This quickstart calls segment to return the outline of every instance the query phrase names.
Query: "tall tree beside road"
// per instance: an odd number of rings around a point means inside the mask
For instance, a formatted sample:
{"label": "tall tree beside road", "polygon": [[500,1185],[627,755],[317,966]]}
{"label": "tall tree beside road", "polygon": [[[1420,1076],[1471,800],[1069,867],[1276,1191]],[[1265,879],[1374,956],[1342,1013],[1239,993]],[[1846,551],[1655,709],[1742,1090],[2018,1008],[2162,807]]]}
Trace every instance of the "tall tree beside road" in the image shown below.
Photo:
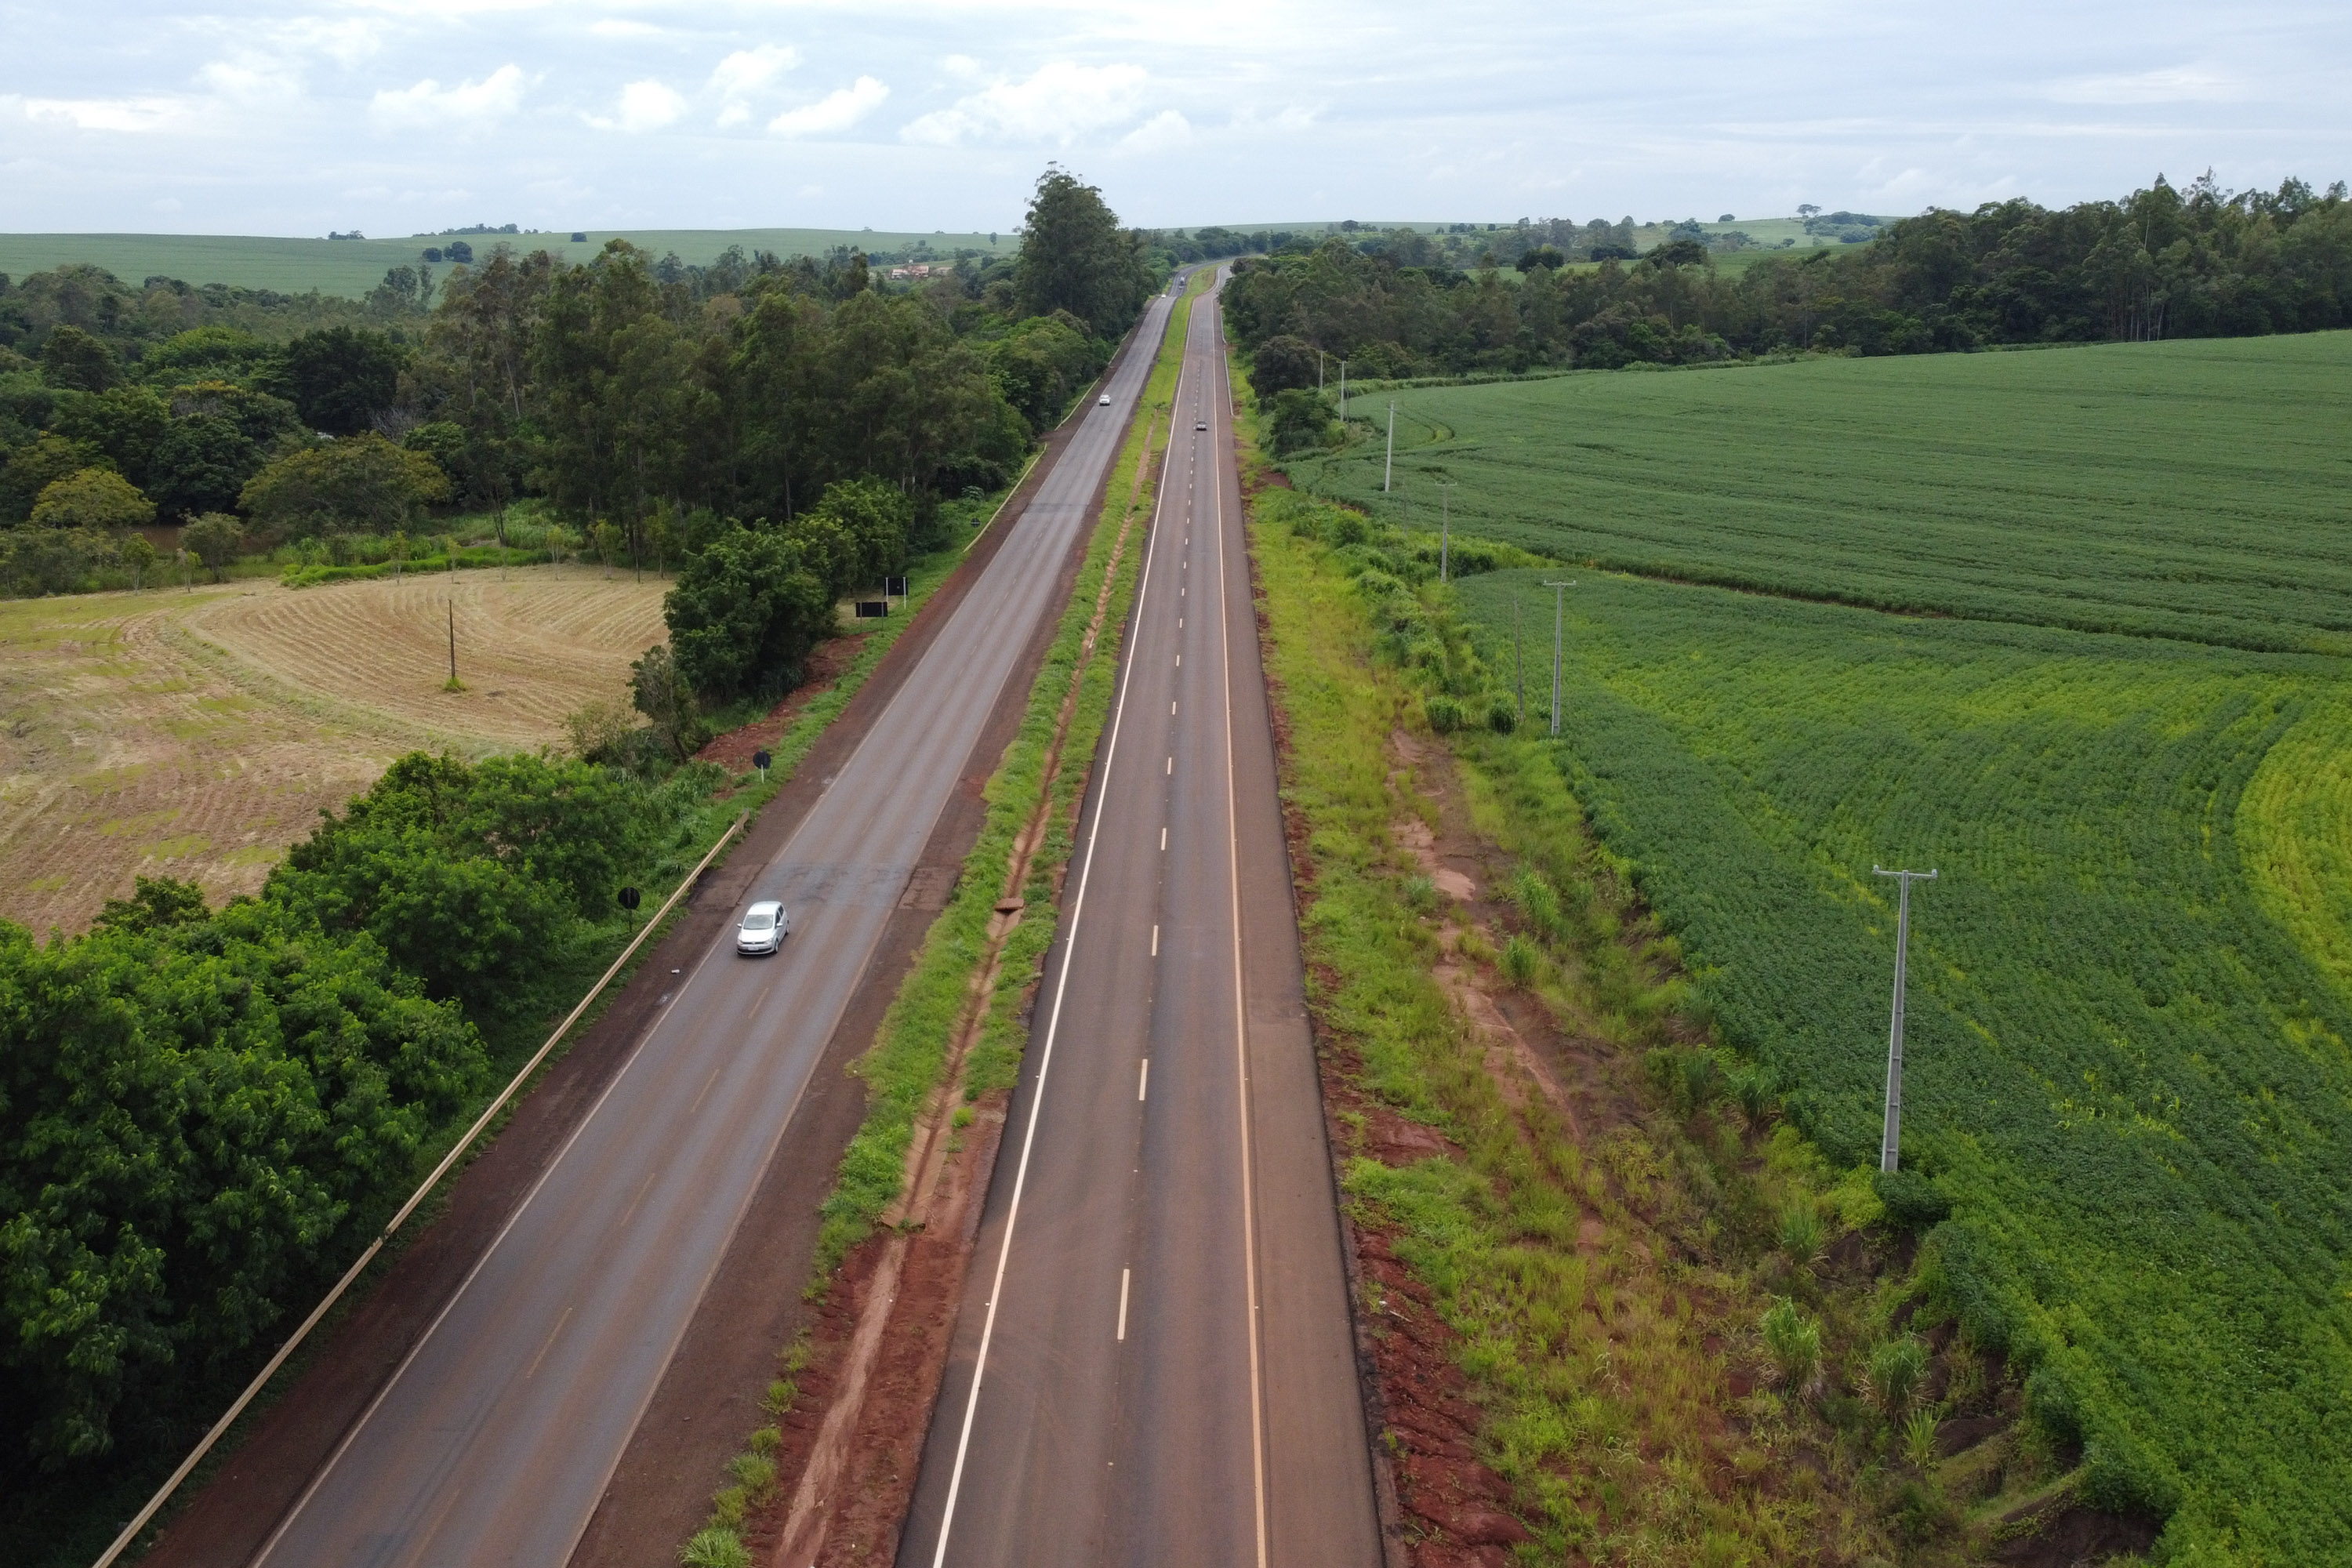
{"label": "tall tree beside road", "polygon": [[1037,184],[1027,215],[1014,281],[1016,299],[1023,317],[1045,316],[1063,310],[1087,322],[1097,336],[1116,336],[1130,323],[1155,286],[1140,233],[1123,231],[1097,188],[1082,184],[1070,173],[1051,165]]}

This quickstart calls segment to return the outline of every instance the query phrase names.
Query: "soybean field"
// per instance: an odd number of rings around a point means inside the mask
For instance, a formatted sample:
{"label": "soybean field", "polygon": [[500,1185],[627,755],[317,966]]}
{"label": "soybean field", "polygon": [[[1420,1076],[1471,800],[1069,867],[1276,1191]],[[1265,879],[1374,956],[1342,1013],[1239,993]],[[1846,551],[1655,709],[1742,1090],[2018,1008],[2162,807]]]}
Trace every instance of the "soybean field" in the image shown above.
{"label": "soybean field", "polygon": [[[1827,359],[1707,371],[1579,374],[1525,383],[1384,390],[1350,397],[1349,444],[1289,465],[1297,484],[1433,531],[1444,503],[1463,531],[1601,568],[1905,611],[2178,637],[2251,649],[2352,651],[2352,332],[1865,360]],[[1396,408],[1395,477],[1383,493],[1387,411]]]}
{"label": "soybean field", "polygon": [[[1954,1202],[1923,1251],[1923,1286],[2021,1373],[2035,1427],[2079,1461],[2082,1499],[2166,1521],[2161,1560],[2202,1563],[2352,1562],[2352,531],[2346,524],[2352,338],[2342,335],[1612,375],[1397,393],[1401,490],[1381,494],[1378,445],[1291,464],[1292,477],[1433,540],[1442,477],[1471,568],[1494,559],[1475,540],[1501,539],[1572,564],[1470,576],[1454,591],[1481,650],[1471,681],[1512,688],[1515,615],[1525,627],[1529,745],[1549,745],[1594,829],[1671,931],[1726,1043],[1775,1073],[1792,1118],[1841,1165],[1875,1163],[1895,941],[1893,888],[1873,866],[1938,869],[1914,891],[1903,1153]],[[1552,597],[1541,579],[1567,575],[1563,738],[1547,741]]]}

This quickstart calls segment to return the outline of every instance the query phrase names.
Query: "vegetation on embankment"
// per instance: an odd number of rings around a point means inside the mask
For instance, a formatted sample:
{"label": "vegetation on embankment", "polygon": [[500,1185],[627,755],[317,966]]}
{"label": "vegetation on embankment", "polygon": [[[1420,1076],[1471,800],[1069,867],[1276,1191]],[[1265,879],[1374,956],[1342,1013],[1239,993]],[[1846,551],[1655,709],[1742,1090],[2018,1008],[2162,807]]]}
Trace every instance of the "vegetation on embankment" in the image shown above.
{"label": "vegetation on embankment", "polygon": [[[1143,555],[1141,534],[1155,500],[1150,482],[1169,442],[1169,421],[1192,304],[1213,276],[1204,269],[1172,313],[1136,415],[1107,482],[1104,505],[1055,636],[1032,686],[1018,730],[985,787],[987,813],[947,908],[934,922],[856,1071],[867,1085],[867,1109],[825,1203],[806,1297],[815,1301],[835,1287],[844,1260],[902,1195],[918,1122],[954,1069],[962,1106],[1010,1093],[1028,1037],[1025,1004],[1060,926],[1056,902],[1073,844],[1077,813],[1115,689],[1126,616]],[[711,1517],[683,1550],[688,1568],[733,1568],[751,1560],[741,1532],[748,1515],[778,1503],[778,1427],[758,1428],[729,1467],[730,1484],[715,1494]],[[783,1375],[770,1390],[769,1411],[781,1419],[791,1413],[799,1391],[793,1380],[809,1354],[804,1337],[779,1351]],[[1006,931],[992,924],[1017,865],[1023,916]],[[979,1026],[961,1063],[951,1062],[951,1047]],[[982,994],[974,994],[992,962],[995,976]],[[958,1108],[955,1125],[968,1125],[969,1112]]]}
{"label": "vegetation on embankment", "polygon": [[[2352,619],[2352,583],[2327,563],[2342,528],[2312,469],[2340,398],[2326,374],[2348,340],[2318,337],[1569,382],[1399,396],[1441,430],[1399,455],[1416,524],[1367,462],[1343,458],[1329,488],[1373,514],[1285,499],[1347,576],[1428,721],[1467,761],[1523,752],[1553,778],[1533,819],[1594,836],[1690,969],[1688,1005],[1835,1168],[1868,1163],[1879,1139],[1894,908],[1875,864],[1941,869],[1913,899],[1904,1157],[1926,1207],[1923,1300],[2015,1369],[2030,1425],[2084,1500],[2162,1523],[2161,1552],[2181,1561],[2329,1560],[2352,1548],[2352,1457],[2336,1418],[2352,1368],[2352,1192],[2340,1154],[2352,1144],[2352,909],[2329,890],[2341,837],[2342,771],[2328,760],[2352,706],[2340,658],[2216,645],[2337,649]],[[1657,574],[1517,566],[1504,551],[1457,538],[1455,585],[1433,585],[1433,476],[1454,480],[1453,524]],[[1561,742],[1496,732],[1523,636],[1533,721],[1549,716],[1551,588],[1566,576]],[[2134,463],[2168,476],[2161,490],[2095,481]],[[2259,477],[2237,469],[2234,437],[2271,454]],[[1944,614],[1900,616],[1818,599],[1923,605]]]}
{"label": "vegetation on embankment", "polygon": [[1416,541],[1362,531],[1361,517],[1276,489],[1255,498],[1253,523],[1280,711],[1314,1007],[1365,1290],[1358,1305],[1370,1337],[1409,1532],[1428,1563],[1515,1537],[1486,1510],[1508,1505],[1526,1524],[1537,1561],[1979,1562],[2059,1520],[2094,1543],[2137,1545],[2152,1531],[2085,1507],[2085,1477],[2065,1434],[2026,1419],[2020,1374],[1954,1316],[1933,1245],[1915,1266],[1912,1232],[1937,1217],[1937,1189],[1837,1168],[1785,1117],[1772,1076],[1719,1043],[1675,941],[1643,906],[1633,869],[1592,838],[1548,741],[1507,731],[1516,707],[1445,689],[1475,653]]}

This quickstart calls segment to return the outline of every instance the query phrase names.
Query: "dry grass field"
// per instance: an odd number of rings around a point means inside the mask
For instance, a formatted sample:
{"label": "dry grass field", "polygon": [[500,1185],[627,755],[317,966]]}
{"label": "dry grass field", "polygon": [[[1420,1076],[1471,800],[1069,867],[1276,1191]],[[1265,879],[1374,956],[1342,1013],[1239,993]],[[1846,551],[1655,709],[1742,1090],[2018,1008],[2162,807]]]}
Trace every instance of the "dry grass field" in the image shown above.
{"label": "dry grass field", "polygon": [[[83,930],[106,898],[126,894],[136,873],[197,880],[216,899],[257,888],[287,845],[372,782],[393,757],[417,747],[476,754],[561,743],[561,717],[587,700],[625,695],[629,660],[664,638],[659,605],[667,580],[605,577],[596,569],[531,567],[507,574],[473,572],[285,589],[270,583],[0,603],[0,916],[35,930]],[[445,692],[453,607],[462,691]]]}

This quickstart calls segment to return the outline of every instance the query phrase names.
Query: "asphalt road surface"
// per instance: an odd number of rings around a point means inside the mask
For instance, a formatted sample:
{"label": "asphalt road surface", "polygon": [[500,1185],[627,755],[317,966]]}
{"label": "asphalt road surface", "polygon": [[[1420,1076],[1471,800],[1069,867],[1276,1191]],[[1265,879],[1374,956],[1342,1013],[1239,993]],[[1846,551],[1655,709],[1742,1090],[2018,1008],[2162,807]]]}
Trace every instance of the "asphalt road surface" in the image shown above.
{"label": "asphalt road surface", "polygon": [[1170,457],[1110,722],[1088,801],[1066,934],[1051,957],[898,1562],[900,1565],[1374,1565],[1381,1551],[1333,1190],[1312,1055],[1230,434],[1231,405],[1213,300],[1192,313]]}
{"label": "asphalt road surface", "polygon": [[418,1344],[330,1456],[254,1560],[280,1568],[475,1564],[552,1568],[569,1558],[737,1226],[1007,679],[1041,618],[1058,611],[1052,592],[1148,376],[1171,302],[1153,302],[1129,353],[1029,504],[990,564],[780,856],[755,879],[749,898],[784,900],[793,931],[775,958],[738,959],[731,932],[671,982],[674,993],[628,1060]]}

